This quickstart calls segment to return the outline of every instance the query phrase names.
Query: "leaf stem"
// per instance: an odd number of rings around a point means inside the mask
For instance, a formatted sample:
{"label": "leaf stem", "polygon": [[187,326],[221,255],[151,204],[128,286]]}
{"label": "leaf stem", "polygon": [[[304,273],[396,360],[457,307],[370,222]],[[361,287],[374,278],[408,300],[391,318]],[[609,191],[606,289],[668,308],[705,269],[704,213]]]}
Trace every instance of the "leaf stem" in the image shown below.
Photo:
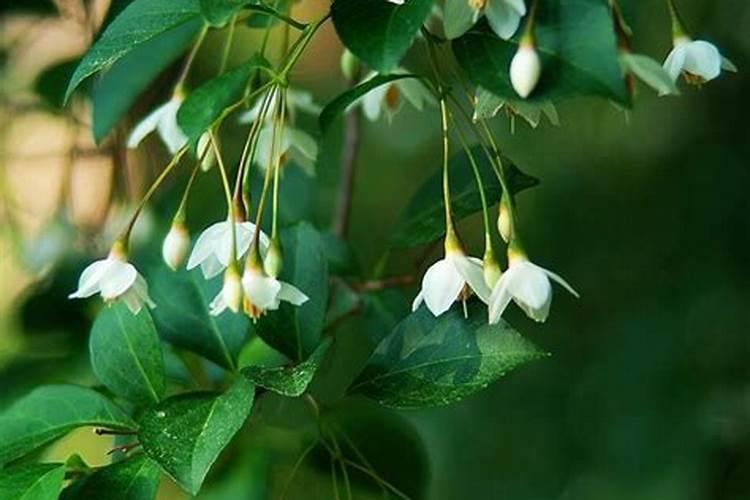
{"label": "leaf stem", "polygon": [[237,16],[235,13],[232,17],[229,23],[229,29],[226,40],[224,46],[218,72],[219,75],[223,74],[226,68],[231,50],[236,27]]}
{"label": "leaf stem", "polygon": [[236,227],[235,210],[226,170],[222,156],[217,144],[213,131],[208,130],[211,144],[214,150],[226,199],[228,215],[228,219],[230,223],[231,233],[230,266],[234,264],[237,258],[236,251]]}
{"label": "leaf stem", "polygon": [[191,67],[208,31],[209,26],[205,22],[184,64],[175,86],[175,91],[179,93],[182,89]]}

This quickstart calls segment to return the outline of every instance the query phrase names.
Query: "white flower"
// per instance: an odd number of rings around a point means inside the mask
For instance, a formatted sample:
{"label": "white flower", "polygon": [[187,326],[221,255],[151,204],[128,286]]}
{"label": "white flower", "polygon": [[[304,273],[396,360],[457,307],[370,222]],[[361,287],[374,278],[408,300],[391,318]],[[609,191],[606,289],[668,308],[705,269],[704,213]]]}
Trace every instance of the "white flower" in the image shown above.
{"label": "white flower", "polygon": [[423,278],[421,290],[414,300],[412,306],[414,312],[424,302],[433,315],[438,316],[447,311],[455,301],[461,298],[466,298],[467,286],[485,303],[489,300],[490,290],[485,281],[481,259],[466,256],[461,250],[451,250],[446,252],[445,258],[433,264],[426,272]]}
{"label": "white flower", "polygon": [[495,286],[489,300],[489,324],[496,324],[512,299],[532,319],[539,322],[544,322],[548,318],[552,297],[552,288],[549,278],[555,280],[576,297],[579,297],[578,293],[562,278],[548,270],[534,264],[522,257],[511,259],[509,268],[505,271]]}
{"label": "white flower", "polygon": [[521,20],[526,13],[526,6],[524,0],[466,0],[475,13],[474,18],[475,23],[484,13],[492,30],[500,37],[507,40],[513,36],[518,29]]}
{"label": "white flower", "polygon": [[127,145],[128,148],[136,148],[144,138],[155,130],[162,140],[171,154],[175,154],[180,149],[187,143],[188,139],[179,127],[177,121],[177,113],[184,99],[180,93],[175,93],[170,100],[157,108],[139,122],[132,131],[128,138]]}
{"label": "white flower", "polygon": [[[365,116],[371,121],[377,121],[384,111],[389,123],[402,105],[403,101],[402,96],[415,108],[420,111],[424,108],[425,103],[435,102],[433,96],[420,80],[413,78],[402,78],[379,86],[371,90],[354,104],[361,104]],[[360,83],[364,83],[378,74],[371,71]],[[398,68],[395,73],[405,73],[403,69]]]}
{"label": "white flower", "polygon": [[533,45],[528,43],[521,43],[511,62],[510,69],[510,78],[513,88],[519,96],[525,99],[531,94],[538,83],[541,73],[541,62],[538,54]]}
{"label": "white flower", "polygon": [[[285,127],[281,134],[280,143],[276,145],[277,155],[281,156],[280,164],[283,165],[291,161],[303,168],[305,172],[312,176],[315,172],[315,163],[318,153],[318,146],[314,138],[302,130]],[[261,129],[258,140],[254,163],[264,170],[272,163],[271,153],[273,142],[274,126],[268,125]]]}
{"label": "white flower", "polygon": [[87,267],[80,276],[78,288],[74,293],[70,294],[68,298],[88,298],[98,292],[106,303],[121,298],[133,314],[138,314],[144,303],[151,308],[155,307],[155,303],[150,298],[148,292],[148,286],[146,282],[133,265],[127,262],[124,251],[115,244],[106,259],[95,261]]}
{"label": "white flower", "polygon": [[[205,278],[209,279],[219,274],[229,265],[231,257],[232,226],[229,221],[223,221],[212,225],[203,231],[196,242],[187,264],[187,269],[190,270],[200,265]],[[253,239],[256,228],[255,224],[248,222],[234,222],[236,237],[236,258],[240,259],[248,250]],[[259,243],[261,252],[265,252],[269,243],[268,237],[261,230]]]}
{"label": "white flower", "polygon": [[164,240],[162,248],[162,255],[165,262],[173,271],[182,265],[190,248],[190,236],[184,224],[180,222],[174,222]]}
{"label": "white flower", "polygon": [[397,5],[403,5],[405,0],[386,0],[390,3]]}
{"label": "white flower", "polygon": [[[267,311],[278,309],[281,301],[285,301],[299,307],[310,299],[305,294],[291,284],[280,281],[265,274],[262,269],[251,265],[246,267],[242,277],[243,305],[244,310],[252,319],[257,319]],[[219,315],[228,307],[224,296],[221,292],[211,303],[211,315]]]}
{"label": "white flower", "polygon": [[242,285],[240,277],[235,266],[231,266],[226,269],[222,288],[210,304],[210,314],[215,316],[220,314],[228,308],[235,313],[239,311],[243,300]]}
{"label": "white flower", "polygon": [[[287,89],[285,93],[286,113],[287,119],[293,123],[296,118],[296,114],[297,110],[302,111],[309,114],[316,115],[320,113],[321,107],[314,102],[312,94],[308,92],[292,89]],[[241,114],[238,119],[238,123],[245,124],[253,122],[259,117],[264,98],[259,98],[251,109]],[[269,103],[265,117],[266,123],[271,123],[273,115],[272,111],[276,106],[276,101],[278,97],[278,92],[274,92]]]}
{"label": "white flower", "polygon": [[686,80],[690,83],[700,84],[714,79],[720,75],[722,69],[734,72],[738,71],[733,63],[727,59],[722,57],[717,47],[706,41],[698,40],[694,41],[684,35],[674,40],[674,46],[664,63],[664,68],[675,82],[681,73],[685,75]]}

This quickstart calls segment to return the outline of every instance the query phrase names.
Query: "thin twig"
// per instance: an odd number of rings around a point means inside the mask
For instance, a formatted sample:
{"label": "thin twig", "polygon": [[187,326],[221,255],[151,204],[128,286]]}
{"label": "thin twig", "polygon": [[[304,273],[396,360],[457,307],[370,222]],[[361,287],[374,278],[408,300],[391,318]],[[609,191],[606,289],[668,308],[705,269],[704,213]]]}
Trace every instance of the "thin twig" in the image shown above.
{"label": "thin twig", "polygon": [[[357,159],[360,142],[361,122],[361,113],[358,107],[346,114],[341,160],[341,172],[337,205],[332,230],[335,235],[344,239],[348,233]],[[355,74],[349,83],[350,87],[356,85],[359,74]]]}
{"label": "thin twig", "polygon": [[318,442],[319,441],[315,440],[304,450],[298,459],[295,463],[282,491],[280,498],[282,500],[285,498],[292,481],[296,474],[299,468],[308,454],[312,451]]}
{"label": "thin twig", "polygon": [[352,286],[356,291],[365,292],[378,291],[390,288],[410,286],[415,283],[416,279],[414,275],[404,275],[400,276],[396,276],[375,280],[371,280],[352,284]]}

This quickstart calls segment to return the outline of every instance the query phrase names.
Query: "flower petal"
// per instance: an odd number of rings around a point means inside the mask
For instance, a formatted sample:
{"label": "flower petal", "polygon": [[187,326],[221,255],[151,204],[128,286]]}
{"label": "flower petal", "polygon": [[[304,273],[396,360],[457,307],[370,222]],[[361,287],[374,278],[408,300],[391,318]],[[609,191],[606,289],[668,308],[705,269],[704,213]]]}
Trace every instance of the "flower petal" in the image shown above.
{"label": "flower petal", "polygon": [[210,310],[210,314],[213,316],[217,316],[224,312],[228,308],[223,296],[223,290],[220,290],[219,292],[211,302],[209,306]]}
{"label": "flower petal", "polygon": [[142,301],[136,292],[132,288],[119,297],[124,302],[133,315],[138,315],[141,310],[143,305]]}
{"label": "flower petal", "polygon": [[100,291],[100,282],[103,276],[107,273],[110,266],[113,261],[110,259],[102,259],[94,262],[85,268],[79,279],[78,289],[67,297],[70,298],[86,298],[91,296]]}
{"label": "flower petal", "polygon": [[282,286],[276,279],[264,276],[257,273],[250,273],[246,272],[242,278],[243,289],[248,300],[258,309],[265,310],[273,307],[278,300],[278,295]]}
{"label": "flower petal", "polygon": [[171,99],[167,104],[160,118],[157,128],[158,133],[164,143],[171,154],[174,154],[187,143],[188,139],[179,127],[177,120],[177,113],[181,105],[182,101],[178,99]]}
{"label": "flower petal", "polygon": [[452,262],[446,259],[443,259],[433,264],[426,272],[423,278],[422,287],[422,291],[426,305],[436,317],[447,311],[458,297],[465,283],[465,281]]}
{"label": "flower petal", "polygon": [[674,81],[676,82],[682,71],[685,61],[686,54],[685,49],[685,44],[681,44],[673,48],[668,55],[663,65],[665,70]]}
{"label": "flower petal", "polygon": [[200,234],[194,246],[186,267],[190,270],[196,267],[214,253],[218,242],[224,233],[229,227],[228,221],[222,221],[211,225]]}
{"label": "flower petal", "polygon": [[291,284],[284,282],[280,282],[280,289],[278,293],[278,299],[288,302],[296,306],[300,306],[309,300],[309,297],[300,290]]}
{"label": "flower petal", "polygon": [[489,302],[491,291],[485,282],[481,259],[470,257],[460,254],[449,254],[447,257],[454,265],[463,278],[478,297],[485,303]]}
{"label": "flower petal", "polygon": [[510,283],[514,278],[516,271],[511,267],[504,273],[502,275],[495,286],[490,297],[489,304],[489,323],[494,324],[498,323],[500,318],[509,304],[512,298],[509,288]]}
{"label": "flower petal", "polygon": [[421,289],[413,301],[412,306],[412,312],[416,311],[419,307],[424,301],[423,295],[423,291],[422,293]]}
{"label": "flower petal", "polygon": [[516,2],[512,2],[508,0],[490,0],[485,8],[485,15],[493,31],[500,37],[507,40],[517,31],[522,17],[525,12],[525,7],[520,11]]}
{"label": "flower petal", "polygon": [[288,142],[290,144],[304,156],[310,160],[316,160],[318,153],[318,144],[312,136],[301,130],[288,128],[284,132],[285,138],[284,142]]}
{"label": "flower petal", "polygon": [[374,122],[379,119],[381,112],[382,104],[390,84],[385,84],[373,89],[362,98],[362,106],[364,114],[368,120]]}
{"label": "flower petal", "polygon": [[721,71],[722,59],[718,49],[712,44],[701,40],[697,40],[686,45],[684,66],[683,64],[683,70],[689,73],[700,76],[707,81],[711,80],[719,76]]}
{"label": "flower petal", "polygon": [[145,137],[156,129],[159,122],[165,109],[169,106],[169,101],[157,108],[139,122],[134,128],[128,138],[127,143],[127,148],[136,148]]}
{"label": "flower petal", "polygon": [[138,272],[133,265],[129,263],[112,260],[109,268],[106,273],[101,279],[101,296],[106,300],[111,300],[116,298],[126,292],[135,282],[138,276]]}
{"label": "flower petal", "polygon": [[202,273],[205,279],[211,279],[220,274],[226,267],[226,266],[219,261],[215,254],[210,254],[206,259],[201,262],[200,267]]}
{"label": "flower petal", "polygon": [[580,298],[579,293],[565,280],[560,276],[553,272],[543,268],[541,269],[551,278],[566,289],[568,291],[575,297]]}

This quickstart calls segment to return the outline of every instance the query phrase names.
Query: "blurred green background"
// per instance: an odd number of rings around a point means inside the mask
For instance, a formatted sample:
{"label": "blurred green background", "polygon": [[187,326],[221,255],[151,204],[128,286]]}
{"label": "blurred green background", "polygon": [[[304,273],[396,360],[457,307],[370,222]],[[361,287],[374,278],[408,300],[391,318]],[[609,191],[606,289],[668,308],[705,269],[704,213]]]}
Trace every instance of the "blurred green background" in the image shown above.
{"label": "blurred green background", "polygon": [[[428,499],[587,500],[736,500],[750,498],[750,273],[747,268],[750,243],[750,127],[746,118],[750,103],[750,4],[745,0],[696,0],[678,2],[693,34],[713,40],[741,71],[725,75],[701,89],[685,88],[680,98],[658,98],[641,86],[634,110],[626,113],[601,100],[573,100],[558,106],[562,126],[543,124],[535,131],[518,119],[513,134],[503,113],[494,121],[505,152],[525,171],[541,179],[542,185],[518,196],[521,230],[531,259],[562,274],[582,295],[578,302],[558,289],[547,324],[535,325],[513,307],[507,318],[519,331],[553,354],[550,358],[522,368],[477,395],[450,407],[402,413],[424,443],[429,478]],[[11,225],[3,219],[2,292],[0,346],[0,402],[3,406],[33,385],[49,381],[93,382],[86,357],[86,338],[95,305],[67,302],[82,263],[92,255],[77,251],[96,239],[90,231],[58,268],[40,278],[24,271]],[[439,116],[435,108],[419,114],[406,105],[392,123],[364,124],[352,216],[351,244],[363,274],[368,276],[381,256],[396,218],[421,183],[439,168]],[[262,408],[291,421],[277,427],[261,424],[223,457],[211,477],[212,498],[276,498],[305,440],[287,427],[310,426],[305,411],[282,401]],[[285,182],[305,184],[289,209],[289,220],[304,215],[327,229],[336,194],[341,127],[322,138],[314,188],[300,173],[289,171]],[[338,69],[339,48],[329,28],[312,47],[292,81],[313,91],[320,103],[329,101],[343,86]],[[624,2],[634,33],[634,50],[662,60],[670,48],[668,12],[660,0]],[[287,498],[333,498],[328,470],[313,455],[297,476]],[[419,444],[388,427],[388,415],[368,410],[372,425],[356,431],[363,436],[390,436],[393,455],[418,456]],[[7,47],[3,51],[3,128],[12,129],[19,120],[8,103],[24,93]],[[195,197],[193,230],[223,215],[214,178]],[[48,452],[57,458],[84,445],[86,457],[98,464],[109,445],[83,431]],[[8,191],[23,180],[5,130],[2,162]],[[474,216],[459,227],[473,254],[482,252],[480,219]],[[154,227],[163,229],[182,184],[158,199]],[[411,272],[417,252],[393,252],[386,275]],[[257,33],[241,29],[231,60],[240,61],[256,48]],[[217,36],[200,55],[197,77],[214,69]],[[351,345],[366,344],[356,321],[340,330]],[[154,90],[135,110],[138,117],[167,93]],[[303,19],[326,2],[302,2],[298,15]],[[241,140],[239,128],[228,126],[227,148]],[[417,475],[420,459],[400,462],[399,468]],[[1,213],[36,201],[27,192]],[[157,166],[161,151],[155,143],[144,161]],[[406,308],[416,290],[394,293]],[[17,12],[4,14],[3,31],[10,34],[10,20]],[[165,485],[162,498],[174,498],[177,493]],[[21,227],[22,241],[38,241]],[[378,498],[379,490],[370,490],[360,498]],[[315,133],[314,119],[302,123]],[[37,175],[31,182],[44,184],[46,177]],[[159,242],[162,232],[147,237]]]}

